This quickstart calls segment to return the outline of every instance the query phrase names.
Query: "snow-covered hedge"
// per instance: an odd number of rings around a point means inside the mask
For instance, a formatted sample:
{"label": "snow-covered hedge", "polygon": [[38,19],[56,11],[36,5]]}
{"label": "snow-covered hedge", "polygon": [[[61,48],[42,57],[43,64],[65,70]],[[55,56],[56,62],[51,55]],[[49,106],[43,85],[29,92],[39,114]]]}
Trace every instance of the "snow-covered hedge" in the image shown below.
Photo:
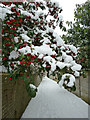
{"label": "snow-covered hedge", "polygon": [[[73,87],[75,84],[75,77],[79,77],[79,72],[81,69],[81,65],[80,65],[75,62],[77,54],[77,50],[75,46],[67,44],[61,39],[60,35],[58,35],[54,30],[58,28],[57,27],[63,28],[62,20],[62,16],[59,14],[63,11],[61,7],[59,7],[59,3],[51,1],[47,2],[39,0],[35,0],[35,2],[25,2],[27,1],[20,3],[16,2],[12,3],[13,2],[4,3],[6,2],[0,3],[0,11],[2,11],[2,15],[1,13],[0,16],[2,16],[2,37],[3,49],[2,53],[3,67],[6,67],[7,69],[11,74],[10,80],[17,79],[18,77],[22,77],[27,86],[29,85],[28,81],[31,77],[33,71],[32,70],[32,66],[36,68],[38,71],[38,75],[39,73],[47,71],[48,73],[48,77],[51,75],[55,76],[56,73],[58,75],[58,79],[61,80],[60,83],[62,86]],[[66,76],[68,77],[67,82],[65,82],[66,80]]]}

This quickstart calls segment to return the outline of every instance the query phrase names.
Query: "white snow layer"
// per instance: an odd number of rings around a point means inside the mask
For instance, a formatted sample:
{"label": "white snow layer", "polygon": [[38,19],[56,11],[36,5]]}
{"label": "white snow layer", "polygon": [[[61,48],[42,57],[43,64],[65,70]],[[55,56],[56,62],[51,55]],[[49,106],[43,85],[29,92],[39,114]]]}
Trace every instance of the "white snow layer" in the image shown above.
{"label": "white snow layer", "polygon": [[[12,6],[7,7],[9,6],[2,5],[0,2],[0,17],[3,21],[5,19],[6,15],[6,13],[10,13],[9,14],[13,13],[13,11],[12,13],[10,9],[16,5],[12,4],[10,5]],[[1,8],[4,7],[6,8]]]}
{"label": "white snow layer", "polygon": [[[73,61],[73,57],[69,55],[65,54],[68,52],[70,52],[70,51],[76,54],[77,54],[77,48],[72,45],[67,45],[66,46],[65,41],[63,41],[61,37],[51,28],[47,25],[45,31],[39,30],[37,27],[37,32],[41,32],[43,34],[40,36],[44,36],[47,33],[51,32],[55,38],[54,41],[56,41],[56,44],[52,44],[50,48],[49,44],[48,46],[47,44],[46,46],[46,43],[51,43],[49,39],[45,37],[39,42],[43,42],[43,45],[39,46],[30,45],[32,46],[30,48],[27,44],[27,46],[20,49],[18,51],[24,54],[25,56],[27,53],[31,53],[32,55],[36,55],[37,57],[37,54],[39,59],[45,58],[44,59],[47,63],[48,61],[51,66],[51,71],[55,71],[56,70],[56,66],[57,66],[61,69],[65,67],[65,66],[70,67],[71,67],[71,69],[75,72],[74,74],[75,76],[79,76],[78,70],[79,72],[81,69],[81,65],[75,63],[75,61]],[[48,12],[47,6],[45,11],[43,11],[39,9],[35,12],[35,16],[31,13],[27,12],[29,11],[24,11],[22,6],[19,5],[21,13],[22,14],[26,16],[31,16],[32,19],[38,19],[39,21],[39,15],[42,14],[44,15],[46,12],[47,10]],[[2,18],[4,21],[6,14],[7,13],[13,14],[11,13],[14,13],[9,10],[16,5],[12,4],[10,5],[12,6],[6,6],[2,4],[0,4],[0,9],[2,12],[1,14],[0,12],[0,16],[4,18]],[[31,43],[30,39],[27,35],[27,31],[24,30],[22,26],[21,28],[18,28],[18,32],[23,31],[20,35],[22,38],[24,42],[26,42]],[[56,55],[55,48],[56,50],[57,46],[62,47],[60,48],[62,53],[62,58],[60,56],[57,62],[56,59],[53,58],[49,55]],[[10,54],[9,59],[16,58],[19,56],[17,52],[16,51],[12,51]],[[57,0],[52,0],[53,3],[56,2],[55,5],[56,6],[58,7],[59,6],[58,2],[55,1]],[[20,37],[14,37],[15,42],[18,43],[18,38]],[[64,53],[63,49],[67,49],[67,51],[65,52]],[[59,59],[65,59],[64,60],[64,62],[60,62],[63,61]],[[43,1],[44,4],[44,1],[42,0],[35,0],[38,1]],[[45,67],[46,65],[44,62],[43,66]],[[53,50],[51,47],[53,47],[54,48]],[[32,5],[31,2],[30,5]],[[62,17],[59,18],[62,19]],[[4,7],[6,8],[3,8]]]}
{"label": "white snow layer", "polygon": [[80,73],[76,71],[75,71],[74,75],[77,77],[79,77]]}
{"label": "white snow layer", "polygon": [[69,74],[65,74],[63,75],[62,76],[62,77],[59,83],[59,84],[62,88],[65,78],[66,79],[67,75],[68,76],[70,81],[69,82],[68,84],[66,80],[66,82],[66,83],[68,87],[72,87],[73,86],[75,81],[75,77],[73,75]]}
{"label": "white snow layer", "polygon": [[13,50],[10,54],[9,59],[11,59],[14,58],[12,59],[18,58],[19,55],[18,52],[17,52]]}
{"label": "white snow layer", "polygon": [[34,49],[33,53],[35,54],[39,53],[40,54],[47,55],[45,54],[49,55],[53,55],[57,53],[55,51],[51,51],[53,50],[49,47],[49,45],[44,44],[41,46],[35,46]]}
{"label": "white snow layer", "polygon": [[75,46],[71,45],[68,45],[69,47],[72,51],[73,52],[76,54],[77,54],[77,50]]}
{"label": "white snow layer", "polygon": [[0,73],[3,72],[7,72],[7,68],[6,70],[5,66],[1,65],[3,66],[0,66]]}
{"label": "white snow layer", "polygon": [[62,62],[60,62],[58,61],[56,65],[61,69],[63,69],[65,66],[66,65]]}
{"label": "white snow layer", "polygon": [[36,86],[32,84],[30,84],[30,88],[36,89]]}
{"label": "white snow layer", "polygon": [[70,68],[74,71],[78,71],[81,70],[82,66],[79,64],[76,64]]}
{"label": "white snow layer", "polygon": [[25,46],[27,47],[24,47],[18,50],[20,52],[24,54],[31,53],[31,48],[29,46]]}
{"label": "white snow layer", "polygon": [[46,77],[44,77],[40,85],[39,85],[37,94],[35,98],[32,98],[32,99],[29,103],[26,109],[21,118],[88,118],[88,104],[84,102],[84,101],[73,94],[62,88],[60,88],[58,84],[54,81]]}
{"label": "white snow layer", "polygon": [[28,36],[24,34],[20,34],[20,35],[22,38],[22,40],[23,38],[25,42],[30,42],[27,40],[31,40],[30,39]]}

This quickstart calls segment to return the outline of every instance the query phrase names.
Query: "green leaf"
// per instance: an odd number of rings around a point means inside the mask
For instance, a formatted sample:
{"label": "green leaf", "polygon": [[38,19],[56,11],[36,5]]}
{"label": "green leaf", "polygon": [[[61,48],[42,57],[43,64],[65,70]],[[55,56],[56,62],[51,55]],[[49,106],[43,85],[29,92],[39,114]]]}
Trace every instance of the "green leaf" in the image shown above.
{"label": "green leaf", "polygon": [[32,88],[31,88],[29,93],[31,97],[35,97],[36,95],[36,90]]}
{"label": "green leaf", "polygon": [[76,86],[74,85],[71,89],[72,91],[76,91]]}

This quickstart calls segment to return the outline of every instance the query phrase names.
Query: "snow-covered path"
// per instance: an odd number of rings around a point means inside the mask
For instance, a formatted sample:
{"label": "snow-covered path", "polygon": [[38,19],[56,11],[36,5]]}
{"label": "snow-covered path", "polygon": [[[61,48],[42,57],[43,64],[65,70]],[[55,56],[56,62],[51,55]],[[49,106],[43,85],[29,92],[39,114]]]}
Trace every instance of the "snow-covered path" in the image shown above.
{"label": "snow-covered path", "polygon": [[88,104],[87,104],[79,98],[73,94],[62,88],[60,88],[58,84],[54,81],[46,77],[44,77],[41,83],[38,88],[38,92],[36,97],[31,100],[28,106],[22,116],[22,118],[88,118]]}

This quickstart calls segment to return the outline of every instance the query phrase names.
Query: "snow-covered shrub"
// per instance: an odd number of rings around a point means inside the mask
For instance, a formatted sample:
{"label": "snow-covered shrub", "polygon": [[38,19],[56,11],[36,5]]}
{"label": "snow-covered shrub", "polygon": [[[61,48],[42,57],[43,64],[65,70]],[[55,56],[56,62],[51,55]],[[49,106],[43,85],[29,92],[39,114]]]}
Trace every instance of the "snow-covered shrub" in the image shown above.
{"label": "snow-covered shrub", "polygon": [[[29,84],[28,79],[31,79],[33,70],[32,71],[32,66],[37,70],[38,74],[47,71],[48,78],[51,75],[55,76],[56,73],[61,84],[64,85],[64,80],[66,73],[70,75],[70,79],[69,80],[66,84],[67,87],[73,87],[75,83],[75,77],[79,76],[79,72],[81,69],[81,65],[77,64],[75,61],[77,54],[77,50],[75,46],[67,44],[61,39],[60,35],[59,35],[55,32],[55,28],[56,30],[58,25],[61,28],[63,28],[62,22],[62,18],[60,14],[62,10],[62,9],[57,2],[53,2],[37,1],[33,2],[26,2],[26,1],[21,3],[15,2],[14,3],[10,2],[4,3],[6,2],[0,3],[0,10],[2,10],[2,41],[3,45],[2,58],[3,64],[11,75],[9,79],[12,80],[16,79],[20,77],[23,79],[26,85],[28,91],[29,89]],[[31,82],[34,83],[33,79]]]}

